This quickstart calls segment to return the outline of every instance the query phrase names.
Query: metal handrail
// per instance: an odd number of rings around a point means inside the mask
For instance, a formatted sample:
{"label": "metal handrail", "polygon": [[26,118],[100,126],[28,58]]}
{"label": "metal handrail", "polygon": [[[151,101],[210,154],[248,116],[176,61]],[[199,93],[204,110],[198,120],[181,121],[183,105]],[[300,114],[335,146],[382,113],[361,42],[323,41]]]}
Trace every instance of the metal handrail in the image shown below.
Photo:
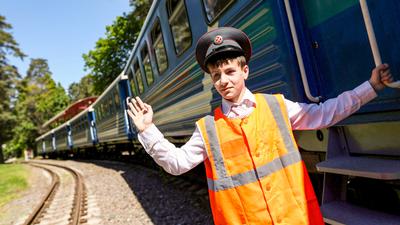
{"label": "metal handrail", "polygon": [[288,19],[292,37],[295,49],[297,59],[299,66],[300,72],[305,93],[308,99],[313,102],[320,102],[321,98],[320,96],[316,97],[312,96],[309,86],[307,78],[307,74],[306,74],[303,60],[301,51],[294,22],[292,12],[290,6],[289,0],[285,0],[284,2]]}
{"label": "metal handrail", "polygon": [[[365,25],[367,30],[369,41],[373,55],[375,66],[381,65],[382,63],[381,57],[377,43],[375,34],[373,26],[371,20],[368,7],[366,0],[359,0],[364,20]],[[400,88],[400,81],[396,81],[391,83],[385,82],[385,85],[392,88]]]}

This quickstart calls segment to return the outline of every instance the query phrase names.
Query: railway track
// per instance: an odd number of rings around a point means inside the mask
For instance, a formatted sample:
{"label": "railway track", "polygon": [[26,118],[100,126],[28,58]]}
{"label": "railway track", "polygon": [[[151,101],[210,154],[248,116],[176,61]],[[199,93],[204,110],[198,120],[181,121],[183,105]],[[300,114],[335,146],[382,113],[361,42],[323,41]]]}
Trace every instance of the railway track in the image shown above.
{"label": "railway track", "polygon": [[33,224],[61,224],[72,225],[83,224],[87,222],[84,217],[87,213],[87,196],[83,178],[80,173],[73,169],[65,166],[54,164],[39,162],[30,162],[29,165],[41,168],[47,171],[52,176],[52,182],[45,195],[24,224],[28,225]]}

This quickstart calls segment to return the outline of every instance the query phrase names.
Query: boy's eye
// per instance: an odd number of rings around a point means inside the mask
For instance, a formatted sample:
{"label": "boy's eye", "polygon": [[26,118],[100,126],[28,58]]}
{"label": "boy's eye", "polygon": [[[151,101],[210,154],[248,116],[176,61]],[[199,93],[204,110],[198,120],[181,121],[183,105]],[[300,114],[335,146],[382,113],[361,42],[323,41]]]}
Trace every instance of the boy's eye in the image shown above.
{"label": "boy's eye", "polygon": [[233,70],[229,70],[225,72],[228,74],[231,74],[235,72],[235,70],[231,69]]}
{"label": "boy's eye", "polygon": [[217,73],[212,75],[212,80],[214,81],[218,81],[219,80],[221,75]]}

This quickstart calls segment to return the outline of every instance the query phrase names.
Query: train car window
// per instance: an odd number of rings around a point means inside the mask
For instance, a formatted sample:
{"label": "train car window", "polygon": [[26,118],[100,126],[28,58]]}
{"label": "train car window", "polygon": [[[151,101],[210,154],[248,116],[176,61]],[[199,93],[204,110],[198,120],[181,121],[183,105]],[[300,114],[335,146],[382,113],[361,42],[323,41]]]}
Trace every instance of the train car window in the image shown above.
{"label": "train car window", "polygon": [[100,119],[98,120],[103,120],[104,116],[104,109],[103,111],[104,106],[103,108],[104,101],[103,100],[100,104],[99,110],[100,112]]}
{"label": "train car window", "polygon": [[108,101],[109,107],[108,106],[109,111],[109,115],[111,115],[113,113],[115,106],[114,108],[113,96],[114,92],[112,91],[111,95],[108,97]]}
{"label": "train car window", "polygon": [[173,37],[175,46],[175,50],[177,55],[181,55],[184,51],[190,47],[192,43],[192,36],[190,28],[184,0],[168,0],[167,3],[169,22]]}
{"label": "train car window", "polygon": [[104,114],[103,113],[104,118],[107,118],[108,114],[108,102],[107,97],[104,97],[103,105],[102,110],[103,108],[103,112]]}
{"label": "train car window", "polygon": [[151,67],[149,54],[147,46],[147,43],[145,43],[145,44],[141,50],[142,63],[144,67],[145,71],[145,76],[148,87],[149,86],[153,83],[154,79],[153,72]]}
{"label": "train car window", "polygon": [[112,115],[113,109],[114,109],[113,98],[112,100],[113,95],[109,95],[111,96],[108,96],[108,116]]}
{"label": "train car window", "polygon": [[143,83],[141,75],[141,73],[138,62],[136,61],[135,60],[134,66],[135,76],[138,86],[139,94],[143,93],[144,89]]}
{"label": "train car window", "polygon": [[116,111],[120,106],[120,99],[117,89],[116,89],[114,94],[114,98],[116,107]]}
{"label": "train car window", "polygon": [[136,90],[136,85],[134,81],[133,72],[131,68],[128,71],[128,76],[131,89],[132,93],[133,97],[134,96],[138,95],[137,88]]}
{"label": "train car window", "polygon": [[113,112],[115,111],[114,94],[114,91],[112,91],[109,97],[109,113],[110,115],[114,113]]}
{"label": "train car window", "polygon": [[98,121],[102,120],[101,119],[100,111],[98,107],[94,107],[95,119]]}
{"label": "train car window", "polygon": [[154,25],[151,34],[151,36],[154,48],[156,58],[157,66],[159,74],[161,74],[166,70],[168,66],[168,62],[164,43],[163,36],[160,23],[158,19],[157,20]]}
{"label": "train car window", "polygon": [[108,114],[108,103],[107,98],[105,98],[103,104],[103,111],[104,115],[103,113],[104,118],[107,118]]}
{"label": "train car window", "polygon": [[109,113],[109,106],[108,99],[109,98],[105,97],[104,106],[103,104],[104,108],[103,106],[104,113],[104,117],[107,118]]}
{"label": "train car window", "polygon": [[206,13],[207,19],[209,23],[211,23],[215,21],[225,10],[234,0],[203,0],[203,6]]}
{"label": "train car window", "polygon": [[96,119],[97,121],[101,121],[102,117],[101,107],[100,109],[100,107],[96,107],[95,110],[96,115]]}
{"label": "train car window", "polygon": [[104,103],[104,99],[101,103],[100,108],[101,106],[100,111],[101,109],[101,113],[102,121],[105,117]]}

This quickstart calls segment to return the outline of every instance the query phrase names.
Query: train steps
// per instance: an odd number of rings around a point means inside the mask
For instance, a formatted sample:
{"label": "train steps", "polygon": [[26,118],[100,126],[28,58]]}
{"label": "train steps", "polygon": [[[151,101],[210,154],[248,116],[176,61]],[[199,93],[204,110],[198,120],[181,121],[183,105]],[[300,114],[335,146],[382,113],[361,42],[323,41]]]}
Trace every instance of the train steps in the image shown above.
{"label": "train steps", "polygon": [[400,216],[398,216],[369,209],[354,205],[348,202],[346,198],[346,187],[349,177],[360,177],[381,180],[400,180],[400,161],[398,160],[375,158],[360,156],[354,156],[350,155],[343,130],[339,127],[330,128],[328,146],[326,160],[317,164],[317,171],[324,173],[324,183],[321,209],[325,222],[332,225],[341,224],[353,225],[400,224]]}

